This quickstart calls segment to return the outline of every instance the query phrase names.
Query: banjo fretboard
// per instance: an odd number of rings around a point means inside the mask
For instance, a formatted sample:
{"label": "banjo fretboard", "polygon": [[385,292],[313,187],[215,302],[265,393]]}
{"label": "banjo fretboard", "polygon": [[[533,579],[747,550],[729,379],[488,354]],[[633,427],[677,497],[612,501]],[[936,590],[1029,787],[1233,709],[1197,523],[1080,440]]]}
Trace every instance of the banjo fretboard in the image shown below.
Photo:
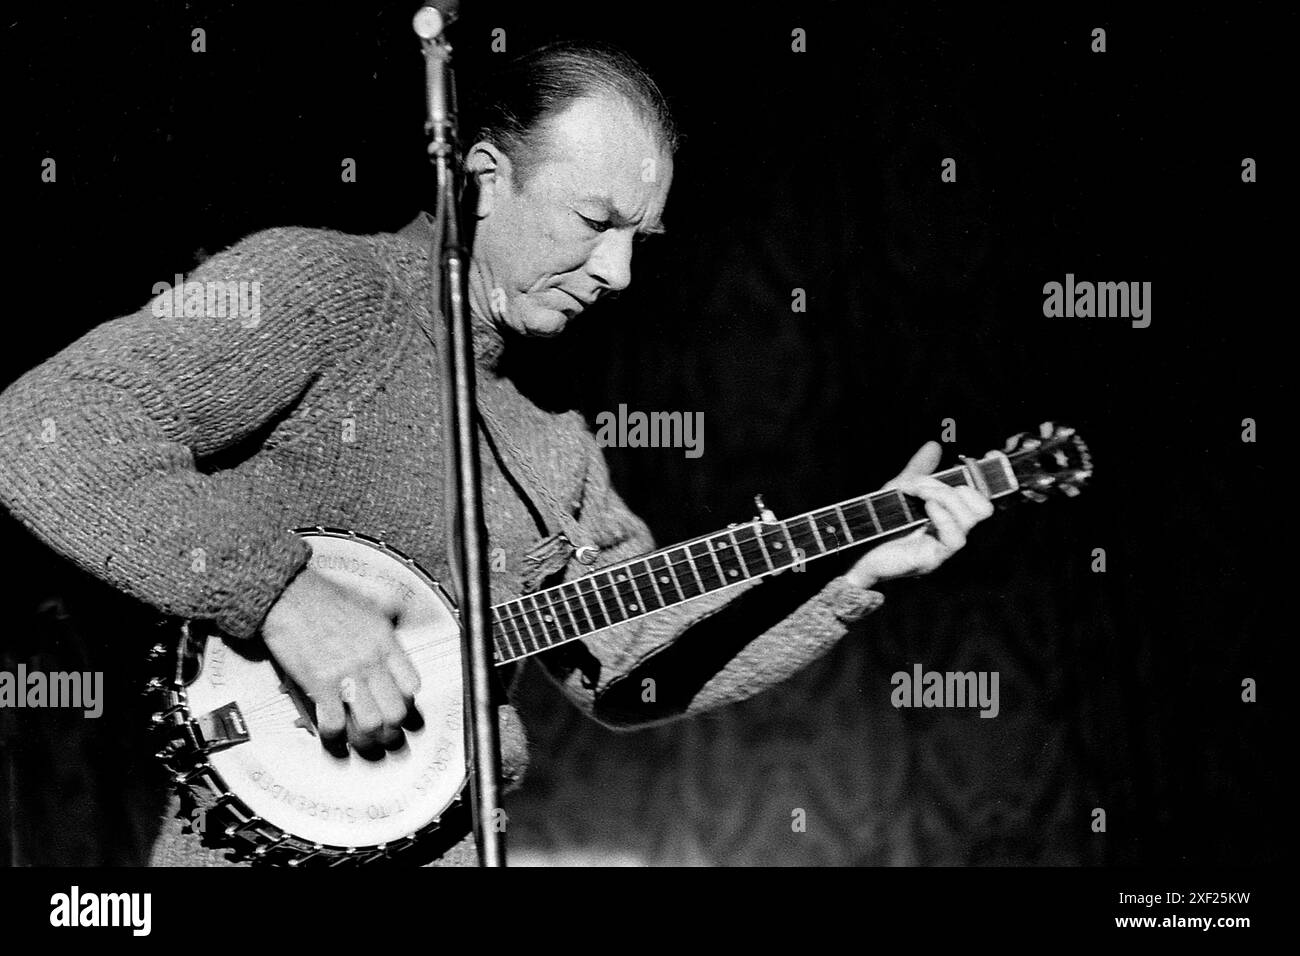
{"label": "banjo fretboard", "polygon": [[[873,493],[784,520],[749,522],[604,568],[591,574],[492,607],[493,634],[498,665],[514,661],[605,629],[786,568],[917,527],[928,521],[922,500],[892,490]],[[950,486],[969,485],[995,498],[1017,491],[1017,480],[1005,456],[997,454],[933,475]]]}

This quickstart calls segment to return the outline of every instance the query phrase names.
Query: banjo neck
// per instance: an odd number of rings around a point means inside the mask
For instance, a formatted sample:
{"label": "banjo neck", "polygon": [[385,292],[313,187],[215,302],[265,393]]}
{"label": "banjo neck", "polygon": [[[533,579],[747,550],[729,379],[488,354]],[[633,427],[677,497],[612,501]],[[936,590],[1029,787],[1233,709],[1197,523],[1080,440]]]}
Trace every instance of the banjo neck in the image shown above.
{"label": "banjo neck", "polygon": [[[811,561],[920,527],[928,521],[922,500],[891,489],[861,496],[784,520],[765,520],[769,515],[631,559],[564,583],[518,597],[491,608],[496,664],[506,664],[630,621],[757,578],[762,578]],[[992,453],[932,476],[952,487],[971,486],[996,499],[1021,489],[1017,474],[1006,453]]]}

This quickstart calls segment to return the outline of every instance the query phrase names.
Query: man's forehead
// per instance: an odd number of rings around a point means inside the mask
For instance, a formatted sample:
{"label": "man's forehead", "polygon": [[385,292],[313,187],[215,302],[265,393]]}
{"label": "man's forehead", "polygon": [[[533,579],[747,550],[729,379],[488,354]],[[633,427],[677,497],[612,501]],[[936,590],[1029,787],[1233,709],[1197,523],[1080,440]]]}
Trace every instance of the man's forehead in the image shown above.
{"label": "man's forehead", "polygon": [[570,194],[570,200],[600,204],[614,217],[632,220],[644,214],[646,206],[662,201],[671,170],[671,160],[660,145],[652,128],[630,105],[617,97],[583,98],[550,121],[543,165],[550,165],[555,183]]}
{"label": "man's forehead", "polygon": [[625,98],[614,95],[594,95],[578,98],[562,111],[549,118],[549,125],[557,145],[565,144],[587,151],[602,145],[625,149],[635,147],[635,151],[644,152],[658,149],[653,128]]}

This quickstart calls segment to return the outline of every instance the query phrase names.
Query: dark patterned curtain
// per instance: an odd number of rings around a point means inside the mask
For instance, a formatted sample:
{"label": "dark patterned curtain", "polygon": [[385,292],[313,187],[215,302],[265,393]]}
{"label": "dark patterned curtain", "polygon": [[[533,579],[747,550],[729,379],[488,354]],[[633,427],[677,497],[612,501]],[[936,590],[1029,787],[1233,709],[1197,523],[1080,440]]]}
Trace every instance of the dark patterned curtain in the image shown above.
{"label": "dark patterned curtain", "polygon": [[[1089,438],[1099,469],[1094,487],[1077,500],[1007,509],[934,576],[887,585],[887,601],[827,656],[783,687],[699,719],[623,736],[583,720],[543,681],[524,689],[534,760],[526,787],[510,799],[511,846],[521,861],[741,864],[1008,864],[1246,863],[1278,858],[1266,828],[1277,783],[1267,755],[1268,712],[1240,703],[1240,680],[1268,674],[1275,647],[1263,619],[1264,529],[1242,520],[1241,502],[1268,502],[1257,446],[1240,442],[1241,422],[1278,397],[1277,318],[1268,277],[1278,254],[1265,237],[1278,212],[1260,188],[1240,183],[1240,157],[1267,151],[1270,56],[1253,56],[1255,4],[1238,5],[1217,20],[1064,11],[1025,19],[1010,12],[832,4],[782,20],[684,8],[623,27],[578,4],[554,30],[623,42],[662,81],[686,132],[667,215],[669,235],[638,250],[632,289],[564,337],[511,356],[519,378],[541,401],[583,409],[703,412],[705,454],[689,460],[680,449],[608,449],[618,487],[664,544],[752,517],[755,492],[783,517],[877,488],[951,418],[957,434],[947,453],[978,454],[1046,418],[1071,422]],[[6,145],[6,165],[23,166],[56,146],[85,160],[84,183],[55,194],[34,183],[17,206],[18,231],[29,237],[20,272],[40,279],[19,308],[36,309],[42,285],[74,270],[88,289],[6,357],[6,381],[100,320],[139,307],[142,283],[266,224],[313,223],[362,232],[398,228],[414,214],[421,190],[418,68],[404,8],[377,13],[364,43],[329,35],[305,44],[291,26],[228,8],[212,14],[241,38],[231,55],[178,65],[180,81],[165,91],[115,58],[128,116],[99,116],[100,136],[67,133],[66,118],[32,109],[23,121],[37,153]],[[16,863],[126,862],[129,797],[145,772],[126,758],[127,716],[91,723],[2,711],[8,813],[17,817]],[[12,528],[5,666],[21,658],[65,669],[121,660],[122,620],[91,610],[99,596]],[[1070,272],[1089,279],[1154,282],[1152,327],[1045,320],[1041,286]],[[917,663],[931,670],[1000,672],[1001,712],[894,709],[889,675]],[[243,119],[255,151],[212,157],[194,113],[256,96],[263,106]],[[470,11],[465,30],[505,28],[513,52],[551,35],[533,12]],[[335,66],[318,91],[292,83],[309,50]],[[351,193],[339,191],[335,155],[359,155],[364,175]],[[493,67],[486,45],[464,44],[463,78]],[[146,198],[183,214],[154,229],[136,213]],[[1112,51],[1090,53],[1090,30],[1107,27]],[[121,28],[120,49],[150,48],[150,38]],[[158,25],[181,30],[182,14],[157,6]],[[790,52],[790,28],[807,30],[808,53]],[[21,24],[32,38],[61,28],[52,20]],[[940,182],[943,158],[957,160],[957,182]],[[1107,832],[1092,832],[1093,808],[1107,810]],[[33,39],[28,70],[50,51]]]}

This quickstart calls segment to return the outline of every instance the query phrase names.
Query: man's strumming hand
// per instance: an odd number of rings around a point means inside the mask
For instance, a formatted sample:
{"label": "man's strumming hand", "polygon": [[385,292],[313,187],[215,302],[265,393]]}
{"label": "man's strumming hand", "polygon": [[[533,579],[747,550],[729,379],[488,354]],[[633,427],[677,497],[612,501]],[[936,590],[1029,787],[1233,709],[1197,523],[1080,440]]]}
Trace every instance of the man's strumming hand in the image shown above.
{"label": "man's strumming hand", "polygon": [[364,751],[398,740],[412,700],[419,689],[420,678],[395,637],[393,617],[382,608],[359,601],[355,595],[307,567],[291,582],[267,615],[261,631],[269,651],[286,673],[315,703],[317,728],[324,739],[340,738],[345,731],[350,745]]}

